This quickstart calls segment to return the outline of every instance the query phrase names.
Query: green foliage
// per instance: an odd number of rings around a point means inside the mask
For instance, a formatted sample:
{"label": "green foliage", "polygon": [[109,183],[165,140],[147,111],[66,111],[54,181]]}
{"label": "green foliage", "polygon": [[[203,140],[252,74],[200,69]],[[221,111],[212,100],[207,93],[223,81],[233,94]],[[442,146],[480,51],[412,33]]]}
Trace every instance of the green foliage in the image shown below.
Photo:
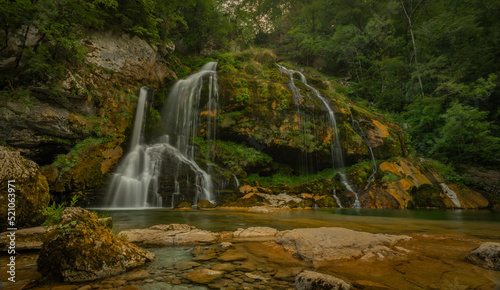
{"label": "green foliage", "polygon": [[408,208],[431,207],[444,208],[446,207],[444,203],[444,198],[441,194],[440,189],[432,185],[424,184],[418,187],[412,187],[409,192],[413,199],[408,203]]}
{"label": "green foliage", "polygon": [[282,185],[297,186],[303,184],[311,183],[311,182],[323,179],[325,180],[329,180],[333,178],[337,172],[336,170],[329,168],[315,174],[301,175],[291,175],[283,172],[279,172],[270,176],[260,176],[257,174],[252,174],[247,177],[247,180],[251,182],[258,182],[262,186]]}
{"label": "green foliage", "polygon": [[384,176],[381,179],[382,182],[388,184],[395,182],[396,182],[402,179],[403,178],[391,172],[385,172]]}
{"label": "green foliage", "polygon": [[439,129],[440,136],[436,140],[436,144],[434,148],[435,154],[445,160],[449,160],[455,163],[476,164],[480,163],[485,164],[497,164],[500,160],[500,138],[491,135],[491,123],[485,120],[488,113],[474,108],[462,105],[458,103],[454,103],[443,116],[445,121],[444,126]]}
{"label": "green foliage", "polygon": [[[61,220],[64,210],[66,206],[64,204],[60,204],[56,205],[55,201],[52,203],[53,204],[46,207],[42,207],[40,211],[42,215],[46,217],[46,219],[42,225],[43,226],[50,226],[58,224]],[[72,199],[69,206],[72,207],[75,205],[78,200],[78,196],[77,195],[73,195]]]}
{"label": "green foliage", "polygon": [[243,171],[254,170],[262,167],[271,166],[272,158],[266,154],[259,151],[253,148],[231,142],[227,142],[219,140],[211,141],[208,143],[202,138],[199,137],[194,140],[196,145],[200,147],[200,153],[211,152],[209,153],[216,157],[216,162],[225,166],[234,172],[239,173]]}

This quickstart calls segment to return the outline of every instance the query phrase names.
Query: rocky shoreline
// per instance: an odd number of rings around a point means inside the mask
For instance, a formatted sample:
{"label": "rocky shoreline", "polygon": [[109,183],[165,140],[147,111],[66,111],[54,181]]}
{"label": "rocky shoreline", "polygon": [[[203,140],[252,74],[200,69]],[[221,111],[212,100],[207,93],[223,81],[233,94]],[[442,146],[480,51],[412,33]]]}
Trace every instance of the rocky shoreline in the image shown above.
{"label": "rocky shoreline", "polygon": [[[156,225],[146,229],[125,230],[116,235],[108,236],[109,230],[90,213],[80,208],[67,208],[62,222],[52,229],[45,229],[45,238],[40,229],[22,230],[33,234],[18,235],[19,243],[26,242],[23,252],[18,255],[18,278],[11,289],[259,289],[399,289],[436,287],[443,288],[470,287],[480,289],[493,289],[499,286],[500,243],[434,236],[422,234],[402,235],[375,234],[334,227],[306,228],[281,231],[268,227],[254,227],[223,232],[211,232],[185,224]],[[5,265],[7,256],[0,256],[1,265]],[[115,255],[108,251],[110,247],[119,249]],[[42,250],[38,252],[40,239],[44,240]],[[116,260],[113,255],[120,256],[118,264],[109,263]],[[110,246],[98,246],[107,240]],[[7,241],[1,240],[0,246],[5,246]],[[69,228],[67,224],[75,227],[70,230],[60,230]],[[77,216],[86,216],[85,222]],[[88,232],[88,227],[94,227],[92,232]],[[133,260],[133,264],[124,261]],[[148,248],[143,250],[136,246]]]}

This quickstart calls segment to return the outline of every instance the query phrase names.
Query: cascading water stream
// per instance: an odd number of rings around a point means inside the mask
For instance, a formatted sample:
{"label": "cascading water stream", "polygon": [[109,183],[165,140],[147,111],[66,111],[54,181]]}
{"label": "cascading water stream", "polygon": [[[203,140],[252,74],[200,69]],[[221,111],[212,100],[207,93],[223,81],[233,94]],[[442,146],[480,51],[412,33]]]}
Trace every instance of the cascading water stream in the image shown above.
{"label": "cascading water stream", "polygon": [[[333,167],[336,169],[342,169],[345,167],[343,159],[342,150],[338,133],[336,120],[334,112],[326,100],[323,98],[318,90],[308,84],[305,76],[301,72],[289,69],[283,66],[276,64],[279,68],[280,73],[287,73],[290,77],[290,85],[294,94],[298,94],[300,90],[295,86],[293,74],[297,73],[300,77],[301,82],[308,88],[313,91],[315,96],[323,103],[328,111],[329,120],[334,134],[334,139],[330,146]],[[358,194],[354,191],[347,180],[346,175],[342,172],[340,172],[341,180],[342,184],[347,188],[347,190],[354,194],[355,200],[353,207],[357,208],[361,207],[361,205],[358,198]],[[333,196],[340,207],[342,207],[340,201],[337,196],[334,189]]]}
{"label": "cascading water stream", "polygon": [[374,179],[374,177],[378,169],[378,168],[372,147],[371,147],[368,139],[365,134],[363,129],[361,128],[358,120],[355,120],[353,116],[351,110],[351,115],[352,125],[353,129],[360,135],[365,142],[370,152],[372,160],[372,174],[368,177],[367,182],[365,189],[367,189],[369,185]]}
{"label": "cascading water stream", "polygon": [[117,172],[113,174],[111,185],[108,191],[105,203],[106,207],[117,208],[133,208],[156,207],[162,206],[162,199],[157,193],[158,187],[157,178],[159,174],[159,168],[161,160],[151,157],[149,147],[140,144],[140,139],[142,135],[142,130],[144,122],[144,114],[147,96],[148,96],[148,89],[143,86],[140,91],[134,123],[134,128],[132,134],[130,151],[124,159]]}
{"label": "cascading water stream", "polygon": [[[166,175],[173,176],[173,188],[171,198],[171,207],[175,205],[174,201],[181,198],[181,184],[178,179],[181,174],[181,170],[189,170],[190,174],[194,174],[194,183],[190,183],[191,177],[187,174],[189,188],[194,188],[194,205],[202,198],[214,202],[212,181],[210,175],[199,166],[194,160],[194,150],[190,143],[198,134],[200,121],[200,111],[202,98],[208,89],[208,99],[202,101],[207,103],[207,139],[215,137],[215,117],[218,106],[218,92],[216,68],[217,62],[209,62],[198,71],[184,80],[179,80],[172,89],[163,110],[162,119],[167,134],[158,139],[158,143],[151,145],[140,144],[144,119],[144,111],[147,94],[147,88],[141,88],[131,142],[131,149],[114,175],[105,202],[105,206],[111,208],[130,208],[159,207],[163,206],[164,201],[158,192],[161,181]],[[208,79],[208,84],[204,79]]]}

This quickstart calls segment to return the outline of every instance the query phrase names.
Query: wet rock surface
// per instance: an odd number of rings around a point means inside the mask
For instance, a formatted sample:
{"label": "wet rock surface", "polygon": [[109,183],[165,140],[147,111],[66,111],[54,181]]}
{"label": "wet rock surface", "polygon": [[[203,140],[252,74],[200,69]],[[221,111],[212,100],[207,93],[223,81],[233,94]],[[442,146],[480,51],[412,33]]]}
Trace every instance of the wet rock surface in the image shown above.
{"label": "wet rock surface", "polygon": [[344,281],[333,276],[319,273],[312,271],[304,271],[298,275],[295,280],[295,290],[327,290],[331,289],[346,290],[352,289],[352,286],[348,283]]}
{"label": "wet rock surface", "polygon": [[127,238],[131,242],[141,246],[148,247],[180,246],[207,244],[215,242],[218,239],[219,235],[208,231],[204,231],[188,225],[174,224],[169,225],[159,225],[153,226],[147,229],[140,229],[126,230],[119,233],[118,236],[122,236]]}
{"label": "wet rock surface", "polygon": [[480,246],[472,251],[466,256],[466,260],[475,265],[479,266],[483,268],[495,270],[500,271],[500,243],[488,242],[489,243],[484,243]]}
{"label": "wet rock surface", "polygon": [[315,229],[296,229],[280,233],[277,243],[281,245],[288,251],[299,256],[305,260],[317,264],[338,260],[361,259],[380,259],[391,258],[398,255],[400,251],[389,248],[400,242],[410,240],[410,236],[398,235],[373,234],[364,232],[359,232],[342,228],[319,228]]}
{"label": "wet rock surface", "polygon": [[[47,289],[234,289],[312,289],[299,287],[309,287],[316,280],[321,286],[334,281],[340,286],[329,286],[324,289],[343,289],[341,280],[350,285],[355,289],[405,289],[420,288],[458,289],[470,287],[476,289],[496,289],[500,280],[500,272],[480,268],[466,262],[462,253],[471,251],[479,245],[478,241],[416,234],[410,239],[390,248],[405,254],[383,258],[376,256],[369,259],[342,259],[320,264],[314,264],[292,254],[274,241],[264,241],[218,242],[210,245],[191,247],[170,247],[151,249],[155,256],[155,261],[144,266],[118,275],[90,282],[66,284],[59,282],[52,282],[42,279],[36,270],[36,252],[19,256],[19,274],[22,279],[17,290],[28,283],[35,287]],[[194,261],[197,256],[212,252],[210,259]],[[227,256],[240,257],[230,261],[223,261],[218,258]],[[0,271],[5,269],[4,262],[6,257],[0,256]]]}

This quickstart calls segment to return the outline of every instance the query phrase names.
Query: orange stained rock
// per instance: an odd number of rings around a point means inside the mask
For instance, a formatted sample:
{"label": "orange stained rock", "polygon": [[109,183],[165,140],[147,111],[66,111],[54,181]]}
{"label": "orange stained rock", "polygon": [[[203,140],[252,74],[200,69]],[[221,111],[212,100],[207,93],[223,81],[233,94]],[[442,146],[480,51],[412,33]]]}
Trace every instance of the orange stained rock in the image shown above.
{"label": "orange stained rock", "polygon": [[[424,184],[432,184],[432,182],[418,169],[408,160],[403,159],[398,162],[385,162],[380,165],[379,168],[382,171],[390,172],[403,178],[399,180],[391,183],[387,185],[387,192],[397,200],[401,206],[401,207],[405,208],[408,202],[411,198],[409,191],[411,187],[418,187]],[[441,179],[436,174],[430,173],[439,181]],[[411,176],[411,178],[407,177]]]}
{"label": "orange stained rock", "polygon": [[367,134],[371,144],[375,147],[380,145],[384,143],[382,139],[382,138],[386,138],[390,136],[389,132],[388,131],[387,126],[374,119],[371,120],[371,121],[373,128],[371,128],[367,130]]}

